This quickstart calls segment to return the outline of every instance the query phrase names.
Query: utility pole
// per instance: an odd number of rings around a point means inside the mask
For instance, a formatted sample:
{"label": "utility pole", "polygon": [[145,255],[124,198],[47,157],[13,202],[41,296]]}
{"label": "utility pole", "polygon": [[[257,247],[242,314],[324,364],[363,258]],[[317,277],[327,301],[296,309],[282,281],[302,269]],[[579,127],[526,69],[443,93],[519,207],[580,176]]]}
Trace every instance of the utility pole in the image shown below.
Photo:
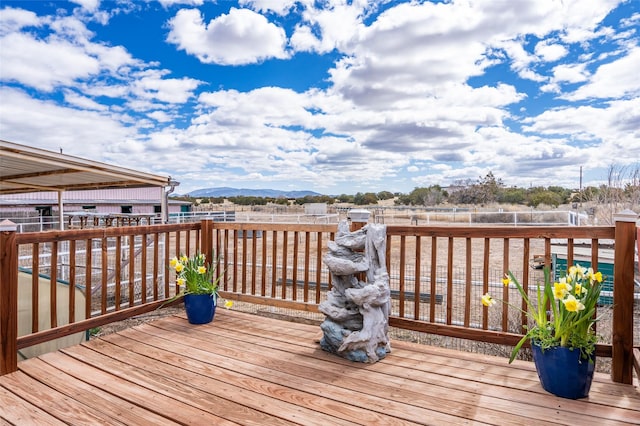
{"label": "utility pole", "polygon": [[580,176],[579,183],[580,201],[580,208],[582,208],[583,193],[582,190],[582,166],[580,166]]}

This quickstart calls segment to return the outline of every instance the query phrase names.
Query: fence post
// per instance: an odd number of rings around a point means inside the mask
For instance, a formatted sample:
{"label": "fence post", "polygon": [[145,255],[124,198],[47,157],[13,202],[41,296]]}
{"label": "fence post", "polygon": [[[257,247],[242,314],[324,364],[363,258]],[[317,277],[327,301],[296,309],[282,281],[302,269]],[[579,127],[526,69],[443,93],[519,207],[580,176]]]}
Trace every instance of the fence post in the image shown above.
{"label": "fence post", "polygon": [[633,378],[633,335],[634,275],[634,252],[636,233],[636,222],[639,216],[629,209],[615,215],[615,234],[613,312],[612,349],[612,366],[611,377],[614,382],[632,384]]}
{"label": "fence post", "polygon": [[10,221],[6,220],[0,222],[0,376],[17,371],[17,343],[18,331],[17,320],[18,316],[17,311],[18,307],[17,298],[18,266],[18,257],[16,241],[17,225]]}

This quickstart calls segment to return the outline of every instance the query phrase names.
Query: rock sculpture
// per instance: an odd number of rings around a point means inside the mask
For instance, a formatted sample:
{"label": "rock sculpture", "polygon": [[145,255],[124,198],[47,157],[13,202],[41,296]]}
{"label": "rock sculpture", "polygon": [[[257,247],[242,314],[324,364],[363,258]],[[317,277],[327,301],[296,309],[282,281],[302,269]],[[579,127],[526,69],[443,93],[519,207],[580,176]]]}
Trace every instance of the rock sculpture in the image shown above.
{"label": "rock sculpture", "polygon": [[[351,232],[347,221],[340,221],[335,240],[328,243],[328,251],[322,260],[328,266],[332,279],[332,288],[326,300],[320,304],[319,309],[327,317],[321,325],[323,336],[320,342],[322,349],[353,361],[373,363],[385,357],[390,350],[388,334],[388,319],[390,311],[390,300],[389,277],[386,268],[386,225],[368,224],[358,230]],[[365,281],[360,280],[365,277]]]}

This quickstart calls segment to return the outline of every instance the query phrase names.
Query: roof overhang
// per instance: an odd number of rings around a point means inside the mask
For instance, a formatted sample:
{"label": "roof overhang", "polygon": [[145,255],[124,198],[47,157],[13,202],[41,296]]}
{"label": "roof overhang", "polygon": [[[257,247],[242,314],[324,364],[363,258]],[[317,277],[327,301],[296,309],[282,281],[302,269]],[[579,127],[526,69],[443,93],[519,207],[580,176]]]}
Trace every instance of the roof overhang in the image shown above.
{"label": "roof overhang", "polygon": [[32,192],[87,190],[118,188],[159,187],[172,186],[170,177],[146,173],[72,156],[0,140],[0,194],[14,194]]}

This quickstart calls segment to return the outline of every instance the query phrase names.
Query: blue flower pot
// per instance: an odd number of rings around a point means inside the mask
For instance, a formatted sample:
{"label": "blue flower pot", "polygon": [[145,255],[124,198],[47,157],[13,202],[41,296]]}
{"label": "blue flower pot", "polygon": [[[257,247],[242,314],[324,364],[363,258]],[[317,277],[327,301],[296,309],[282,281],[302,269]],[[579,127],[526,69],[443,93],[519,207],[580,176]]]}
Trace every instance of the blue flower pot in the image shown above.
{"label": "blue flower pot", "polygon": [[533,357],[539,378],[543,389],[557,396],[570,399],[577,399],[587,397],[591,386],[595,368],[595,355],[592,355],[591,360],[581,358],[579,349],[571,350],[565,347],[555,347],[547,349],[543,351],[539,345],[532,343],[532,349]]}
{"label": "blue flower pot", "polygon": [[185,309],[189,323],[194,324],[205,324],[211,322],[215,314],[216,307],[213,296],[209,294],[185,294],[184,299]]}

